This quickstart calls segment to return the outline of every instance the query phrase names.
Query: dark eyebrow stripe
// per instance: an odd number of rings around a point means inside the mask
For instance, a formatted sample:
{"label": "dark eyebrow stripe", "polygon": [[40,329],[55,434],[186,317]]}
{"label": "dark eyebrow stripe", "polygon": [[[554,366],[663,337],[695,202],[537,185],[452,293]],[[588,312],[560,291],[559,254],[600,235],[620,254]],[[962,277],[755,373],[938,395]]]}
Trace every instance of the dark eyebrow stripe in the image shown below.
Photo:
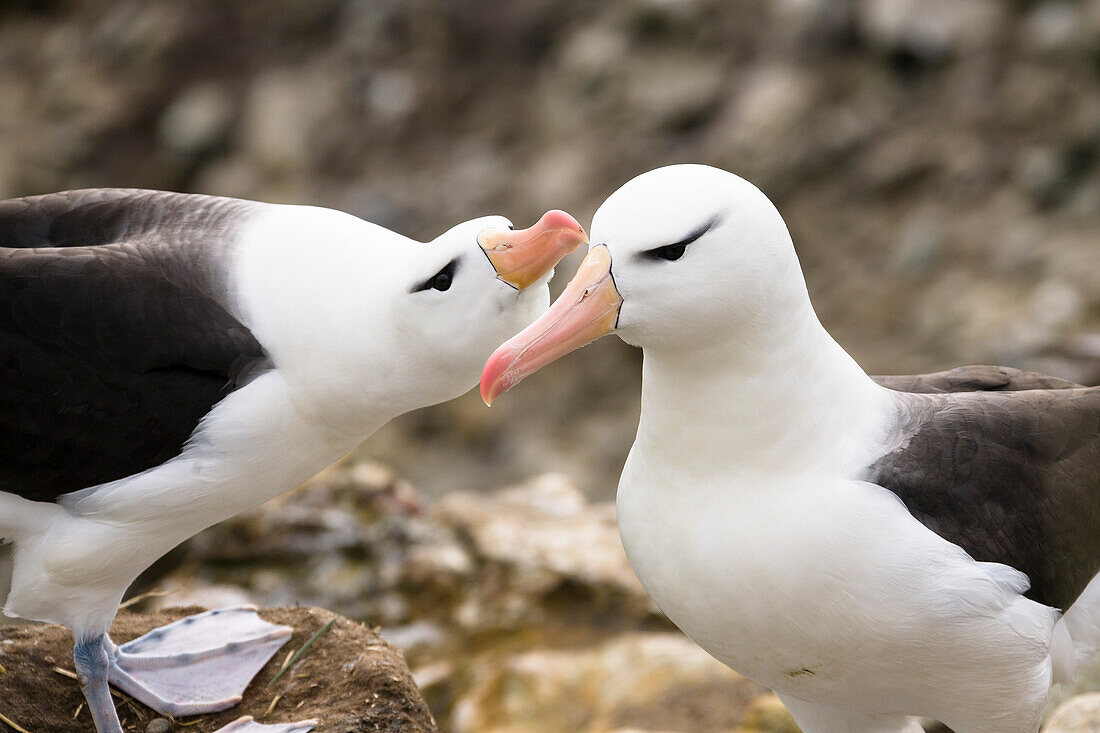
{"label": "dark eyebrow stripe", "polygon": [[697,240],[718,223],[720,219],[720,215],[716,215],[698,228],[690,233],[684,238],[676,242],[666,246],[677,246],[690,244]]}

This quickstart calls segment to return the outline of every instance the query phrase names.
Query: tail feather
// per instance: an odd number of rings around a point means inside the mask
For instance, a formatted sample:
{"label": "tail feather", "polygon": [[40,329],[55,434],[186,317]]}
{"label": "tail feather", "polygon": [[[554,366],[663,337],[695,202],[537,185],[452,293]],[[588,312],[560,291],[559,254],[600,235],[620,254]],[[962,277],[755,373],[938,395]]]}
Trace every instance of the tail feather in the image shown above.
{"label": "tail feather", "polygon": [[10,493],[0,492],[0,544],[6,540],[17,542],[23,537],[41,530],[43,526],[58,508],[51,503],[32,501]]}
{"label": "tail feather", "polygon": [[[1100,651],[1100,575],[1096,575],[1060,620],[1056,632],[1056,636],[1062,636],[1063,642],[1052,649],[1053,660],[1056,673],[1056,682],[1068,682],[1075,678],[1077,674],[1091,665]],[[1062,674],[1058,674],[1058,670],[1063,670]]]}
{"label": "tail feather", "polygon": [[34,502],[9,493],[0,492],[0,617],[5,608],[11,585],[14,566],[14,543],[19,543],[22,539],[42,530],[60,508],[52,503]]}
{"label": "tail feather", "polygon": [[0,612],[3,609],[10,589],[13,566],[11,545],[5,544],[0,544]]}

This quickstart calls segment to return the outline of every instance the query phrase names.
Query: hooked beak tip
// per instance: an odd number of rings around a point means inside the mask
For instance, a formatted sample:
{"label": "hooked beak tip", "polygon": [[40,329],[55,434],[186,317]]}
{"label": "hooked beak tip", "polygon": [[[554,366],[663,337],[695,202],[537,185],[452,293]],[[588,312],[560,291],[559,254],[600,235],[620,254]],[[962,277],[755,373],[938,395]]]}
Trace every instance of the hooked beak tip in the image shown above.
{"label": "hooked beak tip", "polygon": [[526,377],[558,358],[614,330],[622,301],[610,272],[611,260],[606,246],[597,246],[590,251],[573,279],[556,302],[538,319],[499,347],[486,362],[481,378],[481,396],[488,406],[498,396],[515,386]]}
{"label": "hooked beak tip", "polygon": [[487,406],[491,406],[493,402],[497,397],[509,388],[505,383],[505,373],[511,365],[513,360],[508,344],[503,344],[491,355],[484,366],[480,383],[480,392],[482,400]]}
{"label": "hooked beak tip", "polygon": [[523,230],[487,229],[478,235],[477,241],[497,272],[497,278],[519,290],[523,290],[544,278],[564,256],[575,250],[579,245],[587,240],[587,235],[574,217],[561,210],[552,210],[545,213],[534,226]]}
{"label": "hooked beak tip", "polygon": [[562,210],[551,210],[546,212],[540,220],[538,225],[540,225],[547,229],[554,229],[577,233],[579,238],[574,247],[583,241],[587,241],[587,236],[581,224],[570,214]]}

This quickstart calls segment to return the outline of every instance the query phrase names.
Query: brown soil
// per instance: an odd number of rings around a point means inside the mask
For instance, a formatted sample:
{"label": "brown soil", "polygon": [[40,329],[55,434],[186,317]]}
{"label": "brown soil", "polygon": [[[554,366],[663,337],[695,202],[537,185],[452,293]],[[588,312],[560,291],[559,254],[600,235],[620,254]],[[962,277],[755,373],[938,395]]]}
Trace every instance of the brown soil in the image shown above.
{"label": "brown soil", "polygon": [[[293,637],[256,677],[239,705],[222,713],[174,721],[171,731],[209,733],[243,715],[253,715],[258,722],[275,723],[317,718],[317,732],[347,733],[365,731],[438,731],[437,727],[400,653],[368,628],[341,616],[269,690],[265,687],[291,652],[296,650],[336,614],[317,608],[277,608],[260,610],[260,615],[270,622],[293,627]],[[72,672],[72,638],[69,630],[56,625],[0,627],[0,713],[32,733],[59,733],[92,730],[92,724],[76,680],[55,671],[55,667]],[[162,625],[203,609],[176,608],[149,614],[120,612],[111,630],[112,639],[120,644]],[[115,698],[124,730],[143,733],[151,720],[160,716],[138,702]],[[10,733],[11,728],[0,721],[0,733]],[[280,697],[269,715],[265,713],[275,698]]]}

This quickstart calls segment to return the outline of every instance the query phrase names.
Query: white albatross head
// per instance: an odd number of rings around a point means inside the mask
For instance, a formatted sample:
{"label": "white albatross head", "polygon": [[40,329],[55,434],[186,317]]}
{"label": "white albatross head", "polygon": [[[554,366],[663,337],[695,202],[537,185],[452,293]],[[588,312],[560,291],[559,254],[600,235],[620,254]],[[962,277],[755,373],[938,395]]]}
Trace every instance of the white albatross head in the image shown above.
{"label": "white albatross head", "polygon": [[460,223],[428,243],[405,248],[398,273],[388,280],[391,319],[383,328],[389,332],[390,359],[402,358],[406,380],[419,372],[423,376],[420,388],[425,395],[448,393],[446,400],[467,390],[475,382],[484,358],[501,340],[541,315],[549,305],[548,283],[559,260],[588,239],[579,223],[565,212],[555,210],[545,213],[536,224],[524,230],[514,230],[508,220],[494,215]]}
{"label": "white albatross head", "polygon": [[705,165],[674,165],[647,172],[626,183],[605,201],[594,215],[588,254],[571,283],[545,315],[497,349],[483,370],[481,392],[487,403],[551,361],[613,331],[626,342],[648,350],[685,351],[739,343],[750,349],[772,329],[782,328],[793,310],[809,306],[805,285],[788,230],[775,207],[754,185],[731,173]]}
{"label": "white albatross head", "polygon": [[533,227],[515,231],[503,216],[483,217],[458,224],[429,242],[419,242],[342,212],[322,208],[289,206],[274,208],[249,230],[242,250],[238,283],[246,322],[299,397],[300,408],[341,432],[362,433],[401,413],[458,397],[475,384],[485,359],[496,345],[537,318],[549,306],[548,282],[558,261],[588,238],[577,221],[563,211],[548,211]]}

